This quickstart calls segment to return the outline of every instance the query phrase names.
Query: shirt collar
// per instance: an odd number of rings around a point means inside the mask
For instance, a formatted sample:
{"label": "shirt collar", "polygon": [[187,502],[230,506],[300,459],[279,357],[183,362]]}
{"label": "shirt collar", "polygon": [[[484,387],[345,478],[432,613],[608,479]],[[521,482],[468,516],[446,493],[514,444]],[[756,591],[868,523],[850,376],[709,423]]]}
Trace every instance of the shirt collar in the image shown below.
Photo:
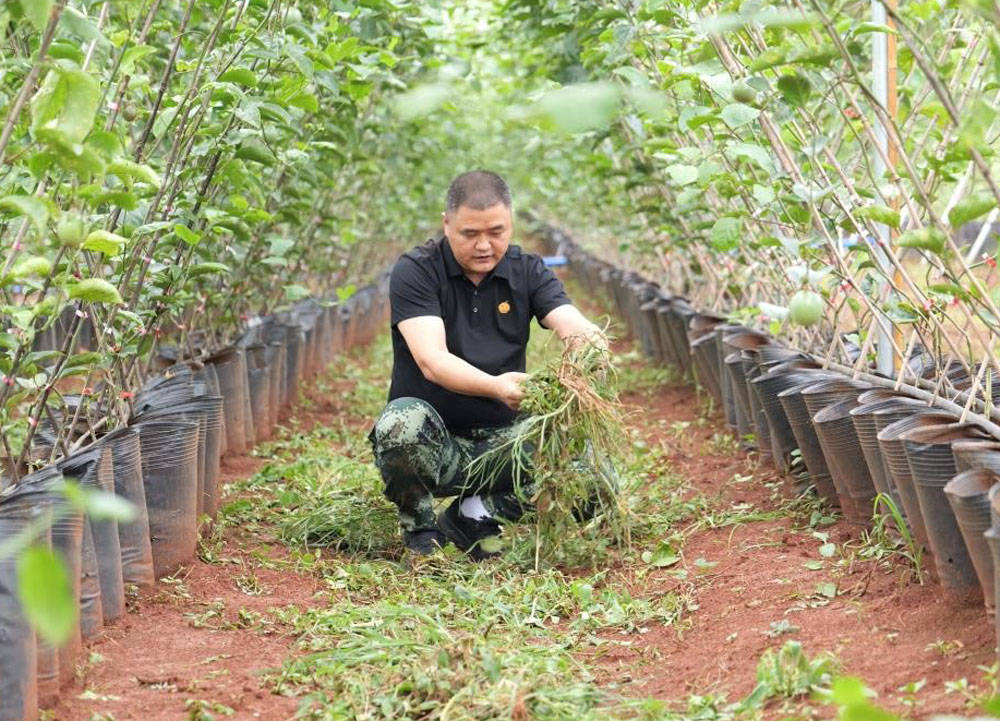
{"label": "shirt collar", "polygon": [[[441,235],[442,253],[448,277],[464,276],[464,272],[454,256],[449,243],[446,237]],[[491,277],[498,277],[510,280],[510,260],[509,262],[510,246],[507,251],[492,271],[483,279],[485,280]]]}

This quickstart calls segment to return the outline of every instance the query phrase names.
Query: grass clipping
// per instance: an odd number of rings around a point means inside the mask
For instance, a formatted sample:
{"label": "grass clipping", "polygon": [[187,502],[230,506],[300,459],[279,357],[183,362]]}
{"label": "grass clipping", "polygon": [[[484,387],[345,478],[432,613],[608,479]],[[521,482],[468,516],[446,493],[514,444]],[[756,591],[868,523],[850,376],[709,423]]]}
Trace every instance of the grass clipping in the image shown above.
{"label": "grass clipping", "polygon": [[624,409],[618,399],[617,375],[608,346],[598,339],[579,339],[567,345],[561,355],[527,377],[522,386],[525,394],[520,407],[521,415],[511,439],[473,460],[468,469],[469,477],[488,477],[491,470],[512,462],[515,489],[522,501],[530,502],[535,508],[535,565],[537,569],[542,555],[549,555],[584,529],[598,532],[601,537],[617,545],[630,545],[630,525],[618,474],[630,444],[624,422]]}

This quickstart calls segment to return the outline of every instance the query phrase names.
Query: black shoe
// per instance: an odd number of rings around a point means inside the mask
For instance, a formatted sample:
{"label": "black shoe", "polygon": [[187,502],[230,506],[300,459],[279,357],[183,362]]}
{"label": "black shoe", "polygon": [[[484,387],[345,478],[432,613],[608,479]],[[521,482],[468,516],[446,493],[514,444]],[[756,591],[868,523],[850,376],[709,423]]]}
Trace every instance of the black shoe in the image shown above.
{"label": "black shoe", "polygon": [[461,499],[455,501],[444,511],[438,517],[438,526],[445,536],[474,560],[478,561],[502,555],[496,548],[501,532],[501,528],[498,522],[493,519],[474,520],[461,515],[459,511]]}
{"label": "black shoe", "polygon": [[440,530],[436,529],[421,529],[413,531],[403,531],[403,540],[406,548],[420,555],[429,555],[444,547],[448,540]]}

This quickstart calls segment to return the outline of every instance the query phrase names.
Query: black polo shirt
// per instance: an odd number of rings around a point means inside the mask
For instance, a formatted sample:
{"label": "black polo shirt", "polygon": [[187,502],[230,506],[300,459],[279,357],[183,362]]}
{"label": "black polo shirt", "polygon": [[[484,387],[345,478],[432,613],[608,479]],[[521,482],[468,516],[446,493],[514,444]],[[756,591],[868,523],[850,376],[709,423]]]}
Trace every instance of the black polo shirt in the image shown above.
{"label": "black polo shirt", "polygon": [[443,318],[448,351],[490,375],[525,371],[525,354],[532,316],[540,322],[553,308],[570,303],[562,284],[537,255],[525,252],[517,245],[511,245],[496,267],[476,286],[466,277],[443,235],[402,255],[393,267],[390,284],[391,317],[394,360],[389,398],[416,397],[428,401],[440,414],[450,430],[500,426],[511,423],[516,413],[498,400],[452,392],[426,379],[414,359],[397,325],[400,321],[419,316],[437,316]]}

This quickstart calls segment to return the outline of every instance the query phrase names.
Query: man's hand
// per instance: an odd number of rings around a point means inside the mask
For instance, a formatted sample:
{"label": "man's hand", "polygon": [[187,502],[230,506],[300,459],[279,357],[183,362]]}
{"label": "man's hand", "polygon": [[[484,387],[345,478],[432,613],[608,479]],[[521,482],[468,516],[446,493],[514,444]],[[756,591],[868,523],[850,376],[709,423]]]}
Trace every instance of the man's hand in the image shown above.
{"label": "man's hand", "polygon": [[525,394],[521,385],[528,376],[524,373],[518,372],[508,372],[495,377],[496,381],[496,386],[494,397],[502,402],[514,410],[517,410]]}

